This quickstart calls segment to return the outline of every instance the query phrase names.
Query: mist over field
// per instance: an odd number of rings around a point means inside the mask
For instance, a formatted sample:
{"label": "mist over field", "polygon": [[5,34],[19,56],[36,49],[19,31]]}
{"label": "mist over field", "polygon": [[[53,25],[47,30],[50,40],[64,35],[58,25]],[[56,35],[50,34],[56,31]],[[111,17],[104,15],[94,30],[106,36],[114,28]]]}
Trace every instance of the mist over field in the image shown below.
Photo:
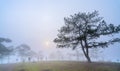
{"label": "mist over field", "polygon": [[98,0],[100,1],[92,0],[38,0],[0,0],[0,71],[62,71],[80,71],[78,70],[86,71],[90,70],[91,71],[119,71],[120,69],[120,23],[119,19],[120,15],[120,8],[119,10],[120,5],[120,1],[118,0]]}

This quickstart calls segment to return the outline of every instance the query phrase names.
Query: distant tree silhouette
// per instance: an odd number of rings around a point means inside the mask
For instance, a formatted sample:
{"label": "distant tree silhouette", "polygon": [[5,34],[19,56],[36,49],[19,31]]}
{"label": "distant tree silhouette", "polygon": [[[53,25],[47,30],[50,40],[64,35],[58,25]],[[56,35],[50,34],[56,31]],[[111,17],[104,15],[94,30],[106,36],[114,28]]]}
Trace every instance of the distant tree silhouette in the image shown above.
{"label": "distant tree silhouette", "polygon": [[18,55],[19,56],[20,56],[22,61],[25,62],[25,58],[29,58],[31,54],[30,55],[31,50],[30,46],[29,46],[26,44],[22,44],[18,46],[17,45],[16,49],[15,49]]}
{"label": "distant tree silhouette", "polygon": [[38,61],[43,60],[44,56],[43,52],[41,51],[39,51],[37,55],[37,59]]}
{"label": "distant tree silhouette", "polygon": [[7,43],[11,42],[11,40],[7,38],[0,38],[0,59],[1,59],[5,57],[10,55],[12,51],[12,48],[11,50],[8,46],[7,48],[3,43],[5,42]]}
{"label": "distant tree silhouette", "polygon": [[57,59],[57,55],[56,52],[52,52],[49,54],[49,58],[52,60],[56,60]]}
{"label": "distant tree silhouette", "polygon": [[27,54],[28,60],[30,63],[32,59],[36,57],[37,53],[32,50],[29,50]]}
{"label": "distant tree silhouette", "polygon": [[13,55],[14,55],[14,50],[13,46],[9,46],[11,47],[8,47],[9,51],[6,56],[7,56],[8,60],[8,64],[10,61],[10,56]]}
{"label": "distant tree silhouette", "polygon": [[31,62],[31,57],[28,57],[28,61]]}
{"label": "distant tree silhouette", "polygon": [[108,24],[104,21],[102,17],[99,17],[99,15],[98,11],[95,11],[91,13],[90,12],[86,13],[79,13],[69,16],[71,17],[64,18],[65,24],[64,26],[60,28],[61,29],[57,32],[59,32],[58,37],[54,39],[54,42],[57,43],[57,47],[66,47],[66,48],[70,47],[74,49],[77,47],[83,48],[82,49],[82,50],[85,56],[89,63],[90,61],[91,63],[91,60],[89,54],[89,49],[94,48],[102,47],[100,48],[109,47],[107,46],[116,42],[120,42],[120,38],[111,38],[110,40],[96,41],[100,38],[104,36],[116,34],[120,32],[120,25],[116,26],[115,26],[112,24]]}

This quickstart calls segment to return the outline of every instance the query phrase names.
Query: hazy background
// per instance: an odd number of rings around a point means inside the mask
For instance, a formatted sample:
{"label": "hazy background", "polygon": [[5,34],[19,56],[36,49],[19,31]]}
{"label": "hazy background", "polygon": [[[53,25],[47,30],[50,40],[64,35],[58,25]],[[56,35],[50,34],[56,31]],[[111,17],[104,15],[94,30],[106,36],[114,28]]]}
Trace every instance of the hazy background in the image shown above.
{"label": "hazy background", "polygon": [[[0,0],[0,37],[9,38],[13,41],[10,45],[14,45],[15,47],[23,43],[25,43],[29,45],[34,51],[38,51],[42,50],[47,55],[52,52],[56,50],[55,48],[56,48],[55,44],[53,43],[53,39],[58,36],[57,35],[58,31],[57,31],[63,24],[64,26],[64,22],[63,18],[65,17],[69,17],[69,16],[79,12],[93,12],[94,10],[98,10],[100,14],[100,16],[104,17],[107,23],[112,23],[116,25],[120,24],[120,19],[119,21],[120,13],[120,0]],[[104,54],[103,52],[104,58],[104,59],[109,60],[115,61],[118,59],[120,59],[120,43],[117,43],[109,47],[111,48],[104,49]],[[67,50],[65,49],[64,49],[63,52]],[[119,38],[120,34],[116,36],[118,36]],[[70,51],[72,50],[68,50],[66,51]]]}

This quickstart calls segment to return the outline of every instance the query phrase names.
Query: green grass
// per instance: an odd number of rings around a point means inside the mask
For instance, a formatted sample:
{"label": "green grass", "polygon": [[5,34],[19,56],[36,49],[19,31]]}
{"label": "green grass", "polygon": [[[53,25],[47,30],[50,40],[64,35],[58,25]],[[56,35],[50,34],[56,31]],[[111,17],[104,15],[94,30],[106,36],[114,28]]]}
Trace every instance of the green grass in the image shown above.
{"label": "green grass", "polygon": [[[45,61],[47,62],[43,62],[29,63],[25,63],[13,64],[15,65],[13,71],[120,71],[120,64],[118,63],[94,63],[96,62],[92,63],[83,62],[71,61]],[[0,70],[1,71],[1,68]]]}

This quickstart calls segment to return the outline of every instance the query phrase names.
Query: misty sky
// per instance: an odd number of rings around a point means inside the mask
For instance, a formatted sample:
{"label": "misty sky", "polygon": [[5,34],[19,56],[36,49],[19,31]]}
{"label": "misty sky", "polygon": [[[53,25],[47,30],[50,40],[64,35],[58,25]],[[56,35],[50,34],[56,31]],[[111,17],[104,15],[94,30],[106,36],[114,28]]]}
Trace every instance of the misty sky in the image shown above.
{"label": "misty sky", "polygon": [[[32,49],[36,51],[43,50],[47,52],[55,49],[55,44],[53,43],[53,39],[58,36],[57,35],[58,31],[57,31],[63,24],[64,26],[64,22],[63,18],[65,17],[69,17],[69,16],[79,12],[93,12],[94,10],[98,10],[100,14],[100,16],[104,17],[107,23],[112,23],[116,25],[120,24],[120,19],[119,21],[120,13],[120,0],[0,0],[0,37],[9,38],[13,41],[11,45],[15,45],[16,46],[21,44],[24,43],[28,44]],[[120,59],[120,54],[119,56],[120,48],[120,43],[117,43],[117,44],[110,46],[110,48],[109,49],[105,49],[104,54],[106,54],[106,57],[106,58],[111,59]],[[105,53],[109,53],[107,54]]]}

